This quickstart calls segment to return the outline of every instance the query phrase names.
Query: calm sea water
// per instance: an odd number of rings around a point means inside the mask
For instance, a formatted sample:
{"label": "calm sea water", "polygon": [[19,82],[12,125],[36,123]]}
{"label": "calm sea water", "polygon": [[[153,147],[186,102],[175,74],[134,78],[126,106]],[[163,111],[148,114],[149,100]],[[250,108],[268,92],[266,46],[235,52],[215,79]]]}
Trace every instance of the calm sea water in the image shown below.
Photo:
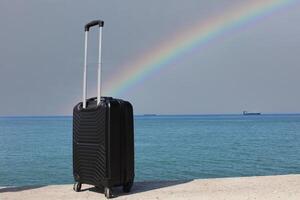
{"label": "calm sea water", "polygon": [[[300,115],[273,115],[251,116],[227,115],[210,115],[206,116],[156,116],[152,117],[140,116],[135,117],[136,176],[136,180],[166,180],[225,177],[300,173]],[[72,183],[72,149],[71,145],[72,133],[72,117],[13,117],[5,118],[1,117],[0,122],[0,186],[10,186],[31,185]]]}

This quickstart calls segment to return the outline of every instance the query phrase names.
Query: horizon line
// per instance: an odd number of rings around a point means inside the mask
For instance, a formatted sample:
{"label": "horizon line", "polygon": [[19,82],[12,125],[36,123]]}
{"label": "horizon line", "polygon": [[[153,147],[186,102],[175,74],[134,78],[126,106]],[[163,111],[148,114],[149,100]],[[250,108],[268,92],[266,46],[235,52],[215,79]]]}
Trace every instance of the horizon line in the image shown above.
{"label": "horizon line", "polygon": [[[182,114],[165,114],[147,113],[142,114],[138,113],[140,114],[134,114],[134,116],[145,116],[149,115],[158,116],[207,116],[212,115],[210,116],[221,115],[243,115],[243,113],[210,113],[194,114],[190,114],[186,113]],[[74,115],[61,115],[57,114],[59,115],[0,115],[0,118],[14,118],[21,117],[19,118],[34,117],[71,117]],[[300,112],[267,112],[265,113],[261,113],[261,115],[300,115]]]}

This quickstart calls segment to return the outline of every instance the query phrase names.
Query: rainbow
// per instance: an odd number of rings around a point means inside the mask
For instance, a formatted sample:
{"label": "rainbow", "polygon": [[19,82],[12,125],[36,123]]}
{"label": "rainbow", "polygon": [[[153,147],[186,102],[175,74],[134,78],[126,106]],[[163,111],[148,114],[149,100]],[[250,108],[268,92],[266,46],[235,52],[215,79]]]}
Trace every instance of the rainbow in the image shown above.
{"label": "rainbow", "polygon": [[174,37],[152,49],[148,52],[138,57],[135,62],[127,64],[123,67],[124,71],[121,72],[113,77],[108,81],[107,88],[104,88],[104,93],[114,96],[119,95],[137,83],[141,82],[150,75],[173,62],[179,57],[192,50],[198,48],[212,40],[221,36],[228,31],[270,14],[279,9],[291,5],[296,0],[251,0],[231,10],[225,12],[218,16],[213,17],[194,25],[191,29],[178,33]]}

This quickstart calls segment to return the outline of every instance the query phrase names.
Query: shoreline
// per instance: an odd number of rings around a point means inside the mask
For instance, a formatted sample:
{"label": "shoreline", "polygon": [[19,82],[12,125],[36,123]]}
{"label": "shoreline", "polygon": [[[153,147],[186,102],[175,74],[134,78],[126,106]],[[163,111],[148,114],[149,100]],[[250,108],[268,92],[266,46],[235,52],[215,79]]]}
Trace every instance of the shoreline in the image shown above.
{"label": "shoreline", "polygon": [[[275,199],[279,199],[300,200],[300,174],[291,174],[289,175],[263,176],[244,177],[224,178],[202,179],[175,181],[161,181],[135,182],[132,192],[128,194],[122,193],[120,188],[114,188],[113,193],[117,199],[201,199],[214,200],[223,199],[221,200],[228,199],[233,200],[266,199],[270,200]],[[97,199],[99,200],[106,199],[103,194],[92,186],[84,184],[81,192],[77,193],[73,191],[71,183],[66,185],[33,186],[0,188],[0,195],[1,199],[8,200],[12,199],[33,200],[43,199],[47,200],[54,199],[83,199],[92,200]]]}

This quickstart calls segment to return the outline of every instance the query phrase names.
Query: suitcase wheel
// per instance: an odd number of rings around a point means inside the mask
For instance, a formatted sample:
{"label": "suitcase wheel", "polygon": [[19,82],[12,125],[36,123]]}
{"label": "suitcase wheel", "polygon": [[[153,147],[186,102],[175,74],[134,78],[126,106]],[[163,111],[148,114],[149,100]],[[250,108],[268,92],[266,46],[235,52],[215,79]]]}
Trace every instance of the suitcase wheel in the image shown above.
{"label": "suitcase wheel", "polygon": [[123,185],[123,192],[128,193],[130,192],[133,185],[133,181],[131,181]]}
{"label": "suitcase wheel", "polygon": [[82,184],[79,182],[75,182],[73,186],[73,190],[77,192],[80,192]]}
{"label": "suitcase wheel", "polygon": [[112,196],[112,192],[110,188],[106,187],[104,189],[104,194],[107,199],[111,198]]}

